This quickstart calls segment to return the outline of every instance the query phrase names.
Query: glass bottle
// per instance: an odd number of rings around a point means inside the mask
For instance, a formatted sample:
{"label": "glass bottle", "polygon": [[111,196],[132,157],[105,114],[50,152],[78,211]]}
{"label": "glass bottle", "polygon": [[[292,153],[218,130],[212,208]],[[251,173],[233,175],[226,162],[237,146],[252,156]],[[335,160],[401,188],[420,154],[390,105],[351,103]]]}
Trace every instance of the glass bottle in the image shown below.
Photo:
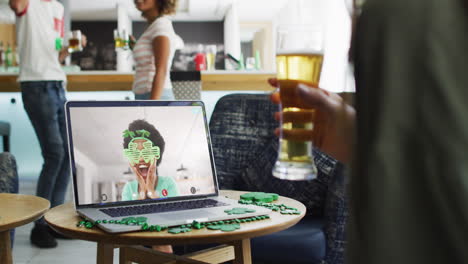
{"label": "glass bottle", "polygon": [[19,67],[20,61],[18,49],[18,47],[16,44],[15,47],[12,57],[13,55],[13,66],[18,67]]}
{"label": "glass bottle", "polygon": [[13,59],[11,46],[8,42],[7,47],[5,53],[5,66],[6,68],[11,67],[13,63]]}
{"label": "glass bottle", "polygon": [[4,60],[5,60],[4,56],[4,52],[3,43],[4,42],[0,41],[0,68],[3,64],[4,66]]}

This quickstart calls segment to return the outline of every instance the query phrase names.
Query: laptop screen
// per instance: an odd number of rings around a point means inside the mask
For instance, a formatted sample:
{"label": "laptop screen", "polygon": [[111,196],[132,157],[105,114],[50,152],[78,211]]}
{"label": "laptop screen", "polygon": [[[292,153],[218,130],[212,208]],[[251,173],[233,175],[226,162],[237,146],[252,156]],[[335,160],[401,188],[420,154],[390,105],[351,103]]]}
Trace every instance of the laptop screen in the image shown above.
{"label": "laptop screen", "polygon": [[202,102],[188,101],[120,101],[116,102],[80,101],[69,101],[67,105],[67,123],[76,205],[99,205],[122,202],[138,202],[150,200],[183,199],[189,197],[217,195],[217,185],[204,106]]}

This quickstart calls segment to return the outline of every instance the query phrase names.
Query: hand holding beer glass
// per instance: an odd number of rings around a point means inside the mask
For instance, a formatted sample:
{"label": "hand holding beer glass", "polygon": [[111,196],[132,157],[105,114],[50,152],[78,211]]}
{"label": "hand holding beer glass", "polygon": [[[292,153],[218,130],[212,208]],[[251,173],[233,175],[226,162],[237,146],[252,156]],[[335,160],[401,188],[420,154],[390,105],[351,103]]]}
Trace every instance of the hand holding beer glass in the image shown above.
{"label": "hand holding beer glass", "polygon": [[116,50],[119,49],[127,50],[130,49],[129,43],[130,43],[129,39],[130,37],[128,33],[127,33],[125,29],[121,30],[115,29],[114,32],[114,41]]}
{"label": "hand holding beer glass", "polygon": [[317,172],[312,153],[312,142],[304,139],[291,137],[286,137],[284,131],[293,130],[303,130],[312,132],[315,144],[320,144],[323,137],[324,129],[323,125],[324,121],[320,112],[313,109],[300,108],[300,98],[298,98],[295,90],[298,84],[302,83],[312,87],[318,87],[323,59],[323,31],[320,27],[316,27],[309,25],[287,25],[278,27],[277,38],[277,76],[281,101],[280,108],[281,113],[280,120],[281,131],[280,136],[279,155],[272,172],[275,177],[288,180],[310,180],[316,178]]}
{"label": "hand holding beer glass", "polygon": [[68,36],[68,52],[70,53],[79,52],[83,50],[83,46],[86,46],[82,44],[82,39],[83,37],[80,30],[73,30],[75,31],[71,31]]}

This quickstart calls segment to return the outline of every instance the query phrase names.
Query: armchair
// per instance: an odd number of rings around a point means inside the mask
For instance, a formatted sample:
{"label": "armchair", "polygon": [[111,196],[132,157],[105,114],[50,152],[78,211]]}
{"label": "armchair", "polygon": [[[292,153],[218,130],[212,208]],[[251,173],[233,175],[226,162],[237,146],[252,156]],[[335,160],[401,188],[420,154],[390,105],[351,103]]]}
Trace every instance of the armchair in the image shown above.
{"label": "armchair", "polygon": [[[0,153],[0,193],[18,193],[18,178],[16,161],[13,155],[8,152]],[[14,236],[14,228],[10,234],[12,246],[13,246]]]}
{"label": "armchair", "polygon": [[254,263],[296,263],[321,263],[340,264],[344,262],[345,232],[345,223],[347,215],[347,208],[344,191],[343,168],[341,164],[318,150],[314,150],[315,160],[319,170],[318,178],[308,182],[297,182],[280,180],[272,176],[271,171],[277,157],[278,139],[273,132],[278,125],[277,121],[272,116],[279,108],[270,102],[268,94],[231,94],[223,97],[216,103],[210,122],[210,131],[220,189],[227,189],[272,192],[299,200],[307,206],[307,216],[296,225],[286,230],[266,236],[251,239],[252,255]]}

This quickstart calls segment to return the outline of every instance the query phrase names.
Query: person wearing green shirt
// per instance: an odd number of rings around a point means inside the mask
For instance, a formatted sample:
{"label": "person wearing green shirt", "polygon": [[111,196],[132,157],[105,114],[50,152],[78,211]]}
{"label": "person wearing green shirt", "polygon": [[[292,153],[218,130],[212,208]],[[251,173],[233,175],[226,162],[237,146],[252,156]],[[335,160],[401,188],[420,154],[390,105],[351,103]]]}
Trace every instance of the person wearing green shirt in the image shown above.
{"label": "person wearing green shirt", "polygon": [[[355,28],[352,52],[356,79],[356,112],[337,95],[302,85],[296,88],[301,108],[313,108],[321,110],[329,116],[330,128],[326,141],[331,143],[321,150],[341,161],[352,165],[352,173],[349,182],[350,211],[346,235],[346,264],[423,264],[468,263],[468,205],[468,161],[466,154],[468,147],[468,103],[468,76],[467,72],[468,50],[468,0],[413,0],[366,0]],[[282,133],[306,139],[307,129]],[[273,94],[272,99],[279,103],[279,94]],[[270,80],[270,84],[277,85],[277,80]]]}
{"label": "person wearing green shirt", "polygon": [[123,154],[128,159],[130,166],[136,177],[136,179],[125,184],[122,194],[122,200],[125,201],[173,197],[178,195],[178,189],[176,184],[172,178],[168,177],[159,176],[157,172],[157,168],[161,163],[165,145],[165,141],[159,132],[155,127],[144,120],[136,120],[129,124],[128,129],[123,132],[124,141],[123,145],[124,147]]}

